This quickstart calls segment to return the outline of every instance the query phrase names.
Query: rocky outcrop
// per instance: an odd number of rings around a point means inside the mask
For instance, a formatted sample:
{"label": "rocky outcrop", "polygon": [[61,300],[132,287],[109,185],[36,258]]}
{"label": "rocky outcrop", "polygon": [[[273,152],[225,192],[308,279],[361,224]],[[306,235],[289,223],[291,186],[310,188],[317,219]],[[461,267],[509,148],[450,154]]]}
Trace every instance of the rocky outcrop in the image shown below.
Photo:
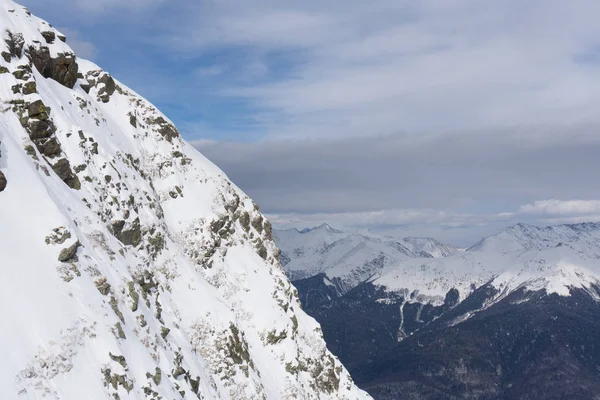
{"label": "rocky outcrop", "polygon": [[61,263],[62,262],[76,261],[78,247],[82,246],[78,240],[77,242],[67,248],[64,248],[60,253],[58,259]]}
{"label": "rocky outcrop", "polygon": [[22,55],[24,43],[24,39],[22,34],[18,33],[15,34],[7,30],[6,32],[7,38],[6,37],[5,42],[8,48],[8,52],[2,52],[1,54],[6,62],[10,62],[12,58],[20,58]]}
{"label": "rocky outcrop", "polygon": [[56,34],[52,31],[43,31],[45,32],[41,32],[41,34],[44,38],[48,44],[52,44],[56,38]]}
{"label": "rocky outcrop", "polygon": [[97,92],[98,100],[104,103],[109,102],[110,98],[116,90],[116,84],[114,80],[111,75],[103,71],[99,70],[87,72],[85,79],[87,80],[87,84],[85,83],[81,84],[82,89],[89,93],[92,88],[96,88],[99,90]]}
{"label": "rocky outcrop", "polygon": [[55,163],[52,168],[61,180],[67,184],[70,188],[78,190],[81,188],[81,185],[77,175],[74,174],[72,170],[69,162],[66,158],[62,158]]}
{"label": "rocky outcrop", "polygon": [[146,123],[150,125],[155,125],[157,128],[157,132],[164,138],[169,142],[178,137],[179,137],[179,133],[175,127],[164,118],[160,116],[156,118],[150,118],[146,119]]}
{"label": "rocky outcrop", "polygon": [[140,244],[141,240],[141,230],[139,217],[135,219],[131,225],[126,230],[125,228],[126,222],[123,220],[119,220],[112,223],[109,227],[109,229],[114,236],[125,245],[130,245],[135,247]]}
{"label": "rocky outcrop", "polygon": [[48,47],[41,46],[39,47],[30,46],[28,50],[31,61],[38,71],[46,78],[50,78],[69,88],[73,88],[78,78],[78,66],[75,55],[72,53],[61,53],[56,57],[51,57]]}
{"label": "rocky outcrop", "polygon": [[115,92],[116,86],[114,79],[107,73],[103,73],[98,79],[98,85],[102,85],[98,92],[99,97],[101,101],[105,103],[109,101],[111,95]]}

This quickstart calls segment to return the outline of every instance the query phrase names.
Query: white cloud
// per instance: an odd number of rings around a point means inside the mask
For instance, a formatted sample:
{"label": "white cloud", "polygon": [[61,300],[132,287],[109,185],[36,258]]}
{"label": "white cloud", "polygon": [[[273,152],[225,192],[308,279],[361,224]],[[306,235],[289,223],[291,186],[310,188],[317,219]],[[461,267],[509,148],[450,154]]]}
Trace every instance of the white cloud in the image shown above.
{"label": "white cloud", "polygon": [[356,134],[387,134],[405,130],[445,130],[521,124],[593,122],[600,120],[595,106],[600,100],[597,66],[583,61],[579,55],[597,50],[600,27],[594,17],[600,10],[600,4],[595,1],[534,0],[530,2],[511,0],[494,0],[483,3],[471,0],[432,1],[318,2],[303,2],[259,0],[248,3],[229,1],[184,7],[190,15],[189,24],[165,28],[163,42],[178,51],[203,52],[212,49],[232,48],[259,58],[268,68],[268,78],[231,85],[222,91],[222,95],[243,98],[265,111],[263,122],[266,130],[273,136],[315,137]]}
{"label": "white cloud", "polygon": [[230,143],[207,141],[194,143],[203,153],[222,168],[232,180],[252,197],[277,225],[306,227],[328,222],[335,226],[368,228],[406,235],[431,235],[451,242],[467,245],[510,224],[522,222],[545,224],[600,220],[600,185],[590,184],[597,180],[596,172],[600,167],[600,137],[596,126],[555,126],[550,130],[541,127],[426,136],[398,135],[337,140],[321,139],[267,141],[255,143]]}
{"label": "white cloud", "polygon": [[537,201],[531,204],[527,204],[520,207],[519,212],[523,214],[529,214],[550,216],[563,217],[577,217],[595,215],[600,215],[600,200],[567,200],[565,201],[553,199],[551,200],[547,200]]}

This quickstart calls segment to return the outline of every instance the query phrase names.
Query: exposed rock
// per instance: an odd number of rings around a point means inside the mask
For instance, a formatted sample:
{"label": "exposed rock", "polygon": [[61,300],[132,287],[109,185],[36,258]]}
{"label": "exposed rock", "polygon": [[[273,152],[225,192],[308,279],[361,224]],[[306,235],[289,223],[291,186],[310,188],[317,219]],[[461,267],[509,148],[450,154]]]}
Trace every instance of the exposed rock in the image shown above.
{"label": "exposed rock", "polygon": [[2,66],[0,66],[0,74],[8,73],[9,71],[6,67]]}
{"label": "exposed rock", "polygon": [[123,368],[127,368],[127,363],[125,357],[121,355],[113,355],[113,354],[109,352],[109,356],[111,359],[112,360],[120,364]]}
{"label": "exposed rock", "polygon": [[167,339],[166,338],[170,332],[170,329],[166,327],[161,327],[161,336],[163,339]]}
{"label": "exposed rock", "polygon": [[97,84],[105,84],[99,89],[98,94],[99,98],[102,102],[106,103],[109,101],[110,97],[115,91],[116,85],[114,79],[107,73],[103,73],[98,79]]}
{"label": "exposed rock", "polygon": [[40,120],[47,120],[48,118],[48,110],[42,101],[43,100],[37,100],[29,104],[28,109],[28,116],[31,118],[36,118]]}
{"label": "exposed rock", "polygon": [[36,141],[36,146],[40,152],[47,157],[53,158],[61,154],[62,149],[56,138],[49,138],[48,140],[44,140]]}
{"label": "exposed rock", "polygon": [[106,278],[104,277],[103,277],[96,281],[95,280],[95,284],[98,290],[101,294],[105,296],[109,294],[111,289],[111,285],[108,283]]}
{"label": "exposed rock", "polygon": [[146,122],[151,125],[158,125],[158,131],[161,135],[163,137],[169,142],[170,142],[175,138],[179,137],[179,133],[175,127],[165,119],[161,116],[153,119],[147,119]]}
{"label": "exposed rock", "polygon": [[259,215],[252,221],[252,225],[254,228],[258,233],[262,233],[263,229],[263,217],[260,215]]}
{"label": "exposed rock", "polygon": [[85,92],[89,94],[91,87],[92,86],[88,83],[81,83],[80,86]]}
{"label": "exposed rock", "polygon": [[35,81],[29,81],[24,84],[23,87],[22,93],[25,95],[35,93],[37,92],[37,85]]}
{"label": "exposed rock", "polygon": [[0,173],[0,192],[4,191],[7,185],[7,180],[3,172],[1,170]]}
{"label": "exposed rock", "polygon": [[76,257],[77,251],[78,249],[81,245],[79,241],[78,241],[71,246],[62,250],[59,255],[58,260],[61,262],[76,261]]}
{"label": "exposed rock", "polygon": [[62,244],[67,240],[71,238],[71,233],[64,227],[57,227],[59,228],[54,228],[52,234],[51,234],[45,238],[45,243],[48,244]]}
{"label": "exposed rock", "polygon": [[66,42],[66,38],[67,40],[66,36],[59,34],[57,36],[59,40],[63,41],[61,42]]}
{"label": "exposed rock", "polygon": [[54,171],[59,177],[64,182],[70,187],[77,190],[81,188],[80,182],[77,176],[72,172],[69,161],[65,157],[56,162],[52,167]]}
{"label": "exposed rock", "polygon": [[56,37],[56,34],[52,31],[44,31],[46,32],[41,32],[41,34],[44,38],[48,44],[49,44],[53,43]]}
{"label": "exposed rock", "polygon": [[266,220],[264,222],[264,226],[265,238],[268,240],[273,240],[272,230],[272,226],[270,222]]}
{"label": "exposed rock", "polygon": [[49,122],[47,121],[37,119],[33,119],[28,121],[28,127],[27,125],[29,136],[32,140],[40,139],[49,137],[53,132],[53,130]]}
{"label": "exposed rock", "polygon": [[70,53],[60,53],[57,57],[53,58],[50,55],[49,49],[46,47],[37,47],[31,46],[29,49],[29,54],[33,63],[38,71],[46,78],[50,78],[69,88],[73,88],[77,80],[78,69],[78,65],[74,54]]}
{"label": "exposed rock", "polygon": [[257,248],[257,254],[265,261],[268,255],[266,247],[265,248],[264,244],[260,243]]}
{"label": "exposed rock", "polygon": [[136,218],[131,225],[130,229],[124,229],[125,225],[125,220],[119,220],[112,223],[109,229],[114,236],[125,245],[131,245],[135,247],[139,245],[141,241],[141,229],[140,222],[139,218]]}
{"label": "exposed rock", "polygon": [[26,70],[22,69],[17,69],[12,73],[15,78],[19,80],[27,80],[31,77],[30,73]]}
{"label": "exposed rock", "polygon": [[14,34],[6,29],[7,38],[5,39],[5,43],[7,44],[9,52],[8,55],[8,60],[4,53],[2,54],[4,59],[8,62],[10,62],[11,58],[21,58],[24,44],[24,40],[23,35],[19,33]]}
{"label": "exposed rock", "polygon": [[243,211],[239,217],[239,221],[242,227],[246,232],[249,231],[250,227],[250,216],[248,212],[247,211]]}

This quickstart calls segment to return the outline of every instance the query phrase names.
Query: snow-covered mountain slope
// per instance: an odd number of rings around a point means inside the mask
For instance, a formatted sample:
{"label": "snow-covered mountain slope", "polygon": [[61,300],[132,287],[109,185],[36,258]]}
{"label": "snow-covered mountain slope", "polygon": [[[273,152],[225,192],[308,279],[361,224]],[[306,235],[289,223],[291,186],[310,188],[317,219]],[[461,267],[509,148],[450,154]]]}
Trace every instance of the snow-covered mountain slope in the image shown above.
{"label": "snow-covered mountain slope", "polygon": [[428,258],[428,257],[433,258],[447,257],[459,251],[458,247],[442,243],[432,238],[412,237],[402,238],[402,243],[416,255]]}
{"label": "snow-covered mountain slope", "polygon": [[333,282],[337,285],[340,292],[346,292],[365,280],[371,279],[379,275],[382,270],[401,261],[422,258],[444,257],[458,251],[454,247],[442,244],[431,238],[407,238],[398,240],[365,232],[343,232],[324,224],[317,227],[300,231],[296,229],[280,230],[275,230],[275,240],[282,251],[282,263],[290,279],[295,280],[303,279],[324,273]]}
{"label": "snow-covered mountain slope", "polygon": [[461,300],[465,298],[476,288],[490,282],[505,294],[523,287],[533,290],[545,289],[550,293],[568,295],[569,287],[584,288],[595,282],[600,281],[600,270],[597,257],[587,255],[567,245],[539,250],[535,249],[502,253],[464,252],[443,259],[410,260],[399,263],[384,270],[372,283],[376,285],[385,286],[387,290],[407,293],[413,299],[434,304],[441,304],[449,290],[454,288],[459,291]]}
{"label": "snow-covered mountain slope", "polygon": [[509,227],[498,234],[487,237],[470,247],[467,251],[491,252],[508,252],[517,250],[540,249],[555,247],[564,244],[581,248],[586,255],[600,258],[600,223],[582,223],[578,224],[569,224],[540,227],[524,224],[519,224]]}
{"label": "snow-covered mountain slope", "polygon": [[390,290],[407,290],[415,295],[443,301],[445,294],[452,288],[458,289],[464,299],[474,288],[491,281],[493,285],[504,291],[510,291],[523,287],[538,289],[546,288],[548,292],[568,294],[568,287],[582,288],[589,287],[590,283],[600,281],[600,224],[584,223],[578,224],[539,227],[522,224],[512,226],[497,234],[485,238],[464,252],[459,252],[444,258],[425,260],[405,260],[385,269],[380,276],[373,280],[373,284],[385,286]]}
{"label": "snow-covered mountain slope", "polygon": [[0,399],[26,399],[363,399],[369,397],[355,386],[346,370],[325,346],[319,325],[301,310],[296,293],[278,263],[279,252],[272,239],[271,226],[260,213],[257,206],[216,167],[182,140],[172,123],[153,106],[93,63],[77,58],[60,33],[11,0],[0,0],[0,100],[3,108],[0,114],[0,306]]}
{"label": "snow-covered mountain slope", "polygon": [[420,399],[461,398],[593,398],[600,387],[600,351],[595,351],[600,313],[600,261],[599,224],[560,225],[540,228],[521,224],[484,239],[476,246],[443,258],[410,258],[385,267],[373,278],[338,296],[326,284],[325,277],[321,275],[295,282],[306,311],[320,322],[329,347],[347,366],[359,384],[377,399],[416,398]]}

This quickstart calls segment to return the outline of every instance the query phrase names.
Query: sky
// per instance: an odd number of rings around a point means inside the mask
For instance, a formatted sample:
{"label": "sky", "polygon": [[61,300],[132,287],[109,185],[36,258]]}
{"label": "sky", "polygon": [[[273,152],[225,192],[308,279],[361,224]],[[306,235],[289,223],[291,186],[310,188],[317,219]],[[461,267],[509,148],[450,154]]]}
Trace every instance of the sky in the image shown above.
{"label": "sky", "polygon": [[247,0],[129,0],[23,0],[23,4],[63,32],[79,56],[90,59],[154,103],[176,123],[182,135],[225,171],[231,179],[254,199],[277,226],[303,228],[327,222],[336,227],[367,229],[393,235],[430,236],[464,246],[516,222],[543,224],[600,220],[600,192],[597,183],[600,117],[600,26],[597,22],[600,5],[596,0],[420,0],[376,0],[369,2],[354,0]]}

